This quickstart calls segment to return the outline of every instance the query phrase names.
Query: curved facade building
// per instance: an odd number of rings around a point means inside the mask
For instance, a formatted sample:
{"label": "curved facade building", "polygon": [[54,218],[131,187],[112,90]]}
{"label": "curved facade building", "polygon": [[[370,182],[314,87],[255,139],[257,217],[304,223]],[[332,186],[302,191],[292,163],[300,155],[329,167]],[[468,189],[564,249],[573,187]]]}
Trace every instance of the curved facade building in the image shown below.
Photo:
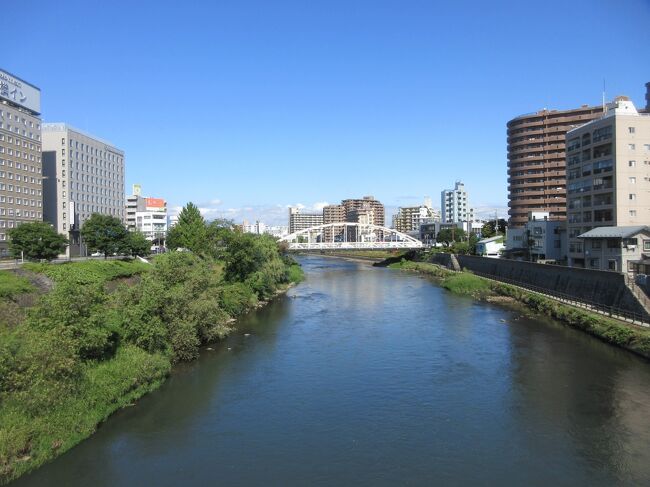
{"label": "curved facade building", "polygon": [[599,117],[602,113],[602,107],[585,105],[581,108],[569,110],[543,110],[533,114],[522,115],[507,122],[509,214],[509,226],[514,227],[522,227],[527,221],[529,212],[534,211],[550,212],[550,220],[566,220],[566,175],[565,138],[566,132]]}

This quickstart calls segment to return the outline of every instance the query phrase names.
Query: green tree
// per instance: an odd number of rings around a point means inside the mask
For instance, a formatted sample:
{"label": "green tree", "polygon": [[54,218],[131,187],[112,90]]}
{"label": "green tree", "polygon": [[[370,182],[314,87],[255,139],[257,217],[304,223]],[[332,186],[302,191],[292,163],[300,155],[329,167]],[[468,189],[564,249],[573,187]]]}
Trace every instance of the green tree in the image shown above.
{"label": "green tree", "polygon": [[91,252],[100,252],[104,254],[105,258],[109,255],[123,251],[126,247],[128,236],[128,231],[119,219],[111,216],[94,213],[83,225],[81,231],[81,235],[85,243]]}
{"label": "green tree", "polygon": [[168,231],[167,242],[168,247],[172,249],[183,248],[190,250],[195,253],[201,254],[206,252],[207,236],[208,235],[206,223],[197,206],[190,202],[180,211],[177,224]]}
{"label": "green tree", "polygon": [[234,224],[231,220],[223,219],[216,219],[207,224],[206,231],[206,247],[205,252],[214,258],[221,259],[224,257],[228,242],[234,233]]}
{"label": "green tree", "polygon": [[125,241],[123,252],[127,254],[134,256],[144,256],[149,255],[152,243],[148,240],[146,238],[142,232],[137,231],[133,232],[129,232]]}
{"label": "green tree", "polygon": [[489,238],[494,236],[496,232],[495,231],[493,222],[487,222],[482,226],[481,230],[481,234],[482,238]]}
{"label": "green tree", "polygon": [[54,228],[49,224],[45,222],[29,222],[9,230],[8,234],[10,239],[9,247],[11,252],[14,257],[21,257],[21,253],[26,258],[30,260],[37,260],[44,259],[49,261],[55,258],[60,254],[64,253],[68,240],[62,235],[58,234]]}
{"label": "green tree", "polygon": [[466,238],[466,233],[463,229],[459,228],[454,228],[453,230],[449,228],[445,228],[440,230],[437,237],[437,241],[442,243],[447,246],[454,242],[460,242]]}

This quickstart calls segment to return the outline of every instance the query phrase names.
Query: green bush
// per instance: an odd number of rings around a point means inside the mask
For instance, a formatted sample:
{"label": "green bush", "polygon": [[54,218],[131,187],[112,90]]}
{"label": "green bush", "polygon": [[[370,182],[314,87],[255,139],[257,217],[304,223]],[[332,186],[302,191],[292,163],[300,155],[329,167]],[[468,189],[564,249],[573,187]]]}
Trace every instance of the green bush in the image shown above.
{"label": "green bush", "polygon": [[448,276],[442,281],[442,286],[452,292],[459,294],[469,295],[477,297],[481,297],[490,292],[490,285],[488,281],[472,274],[466,273],[459,273]]}

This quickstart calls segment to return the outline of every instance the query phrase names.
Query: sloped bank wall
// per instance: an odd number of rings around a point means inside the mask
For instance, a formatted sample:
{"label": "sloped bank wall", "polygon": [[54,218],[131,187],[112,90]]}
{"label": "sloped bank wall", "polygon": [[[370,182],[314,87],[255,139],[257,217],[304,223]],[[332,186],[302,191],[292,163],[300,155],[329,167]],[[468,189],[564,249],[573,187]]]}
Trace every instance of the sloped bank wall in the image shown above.
{"label": "sloped bank wall", "polygon": [[[624,275],[619,273],[567,267],[503,259],[496,259],[465,255],[455,255],[461,268],[474,272],[491,276],[498,280],[513,280],[521,283],[564,294],[584,302],[592,302],[647,316],[647,313],[625,284]],[[451,268],[451,254],[433,254],[431,261],[440,265]]]}

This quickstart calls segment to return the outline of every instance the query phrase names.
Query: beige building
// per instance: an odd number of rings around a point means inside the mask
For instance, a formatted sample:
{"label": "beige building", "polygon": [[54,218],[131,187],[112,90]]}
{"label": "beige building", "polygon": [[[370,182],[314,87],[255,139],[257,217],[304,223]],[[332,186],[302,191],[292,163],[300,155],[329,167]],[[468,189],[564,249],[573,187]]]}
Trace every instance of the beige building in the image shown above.
{"label": "beige building", "polygon": [[[346,220],[346,213],[344,205],[328,205],[323,208],[323,224],[327,224],[345,222]],[[325,242],[331,242],[341,240],[344,233],[342,229],[335,232],[328,228],[323,231],[323,238]]]}
{"label": "beige building", "polygon": [[125,223],[125,169],[124,152],[109,143],[63,123],[45,123],[43,127],[43,173],[45,178],[44,191],[45,219],[53,224],[59,233],[66,235],[70,240],[70,255],[82,255],[86,252],[78,234],[85,221],[94,213],[113,216]]}
{"label": "beige building", "polygon": [[8,231],[23,223],[33,221],[42,221],[43,217],[40,100],[40,89],[0,69],[0,257],[8,256]]}
{"label": "beige building", "polygon": [[431,223],[436,221],[440,221],[440,214],[429,206],[425,205],[419,205],[421,206],[407,207],[399,207],[397,213],[393,215],[393,228],[398,231],[404,233],[417,232],[419,236],[420,225],[427,223]]}
{"label": "beige building", "polygon": [[569,254],[569,265],[574,266],[622,271],[620,267],[614,268],[592,256],[593,249],[585,247],[586,240],[580,237],[596,227],[636,227],[650,224],[650,114],[639,113],[632,102],[626,97],[619,97],[608,105],[605,113],[600,118],[568,132],[566,136],[567,168],[567,219]]}
{"label": "beige building", "polygon": [[383,204],[372,196],[365,196],[361,199],[344,199],[341,204],[345,209],[346,221],[351,222],[361,222],[373,224],[379,226],[385,226],[385,210]]}

